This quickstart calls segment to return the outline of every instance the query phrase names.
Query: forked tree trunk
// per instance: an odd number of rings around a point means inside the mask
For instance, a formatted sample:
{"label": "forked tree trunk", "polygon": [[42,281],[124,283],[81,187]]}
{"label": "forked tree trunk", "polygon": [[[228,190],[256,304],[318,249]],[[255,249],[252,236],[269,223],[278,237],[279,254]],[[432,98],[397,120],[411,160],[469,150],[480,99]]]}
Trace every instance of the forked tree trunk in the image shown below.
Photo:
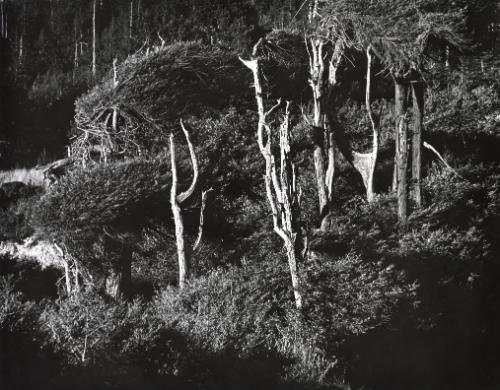
{"label": "forked tree trunk", "polygon": [[[313,121],[311,128],[311,136],[314,146],[314,151],[313,155],[319,203],[320,227],[322,231],[328,230],[328,216],[333,200],[333,181],[335,170],[335,152],[333,138],[333,133],[331,125],[325,126],[326,111],[326,103],[331,96],[333,88],[337,82],[336,75],[343,53],[343,45],[341,41],[337,41],[331,54],[328,66],[328,72],[326,72],[325,56],[324,49],[326,43],[323,38],[311,38],[308,45],[309,55],[309,74],[310,72],[309,84],[313,93],[313,102],[314,106]],[[327,160],[327,164],[325,166],[325,156]]]}
{"label": "forked tree trunk", "polygon": [[313,158],[316,177],[316,185],[318,193],[320,222],[322,222],[328,212],[329,200],[328,188],[326,184],[327,180],[325,164],[325,131],[324,98],[324,84],[325,64],[323,50],[325,43],[322,39],[311,38],[310,43],[310,52],[309,65],[310,77],[309,81],[313,94],[313,102],[314,106],[313,119],[313,124],[311,127],[311,137],[314,147]]}
{"label": "forked tree trunk", "polygon": [[[190,271],[190,248],[185,244],[184,235],[184,224],[181,209],[182,203],[188,200],[195,190],[198,185],[199,179],[199,170],[198,163],[194,149],[189,134],[181,119],[180,124],[187,142],[190,154],[191,162],[193,170],[193,179],[189,188],[181,194],[177,196],[177,183],[178,179],[176,162],[174,137],[172,133],[170,136],[170,150],[171,162],[172,182],[170,198],[171,207],[174,220],[177,252],[179,273],[179,288],[182,289],[185,287]],[[203,217],[200,215],[200,230],[202,229]],[[202,197],[202,208],[201,213],[203,213],[203,199],[204,195]],[[199,239],[201,240],[201,235]]]}
{"label": "forked tree trunk", "polygon": [[188,255],[186,252],[184,236],[184,226],[180,207],[177,198],[177,170],[175,158],[175,150],[174,135],[170,134],[170,151],[171,161],[172,183],[170,200],[172,213],[174,219],[176,243],[178,261],[179,279],[179,288],[183,289],[185,287],[186,281],[189,276],[189,260]]}
{"label": "forked tree trunk", "polygon": [[309,9],[308,19],[310,23],[311,23],[317,14],[318,4],[318,0],[310,0]]}
{"label": "forked tree trunk", "polygon": [[298,271],[298,264],[302,256],[301,245],[302,241],[299,217],[300,213],[299,198],[299,192],[297,188],[295,166],[291,158],[289,112],[291,103],[287,102],[284,119],[283,117],[279,130],[280,148],[279,172],[271,149],[272,135],[271,126],[268,121],[268,117],[281,106],[281,100],[267,112],[264,110],[263,93],[260,78],[260,73],[257,51],[261,41],[255,45],[253,52],[253,59],[247,61],[239,59],[252,71],[259,118],[257,135],[259,148],[266,164],[265,179],[266,193],[271,210],[274,230],[283,241],[286,249],[296,308],[301,310],[303,306],[302,289]]}
{"label": "forked tree trunk", "polygon": [[395,106],[396,128],[396,143],[395,147],[396,151],[395,162],[395,175],[398,206],[398,219],[402,225],[406,225],[408,214],[408,195],[407,178],[408,156],[408,131],[406,114],[408,85],[399,79],[395,79]]}
{"label": "forked tree trunk", "polygon": [[422,178],[422,160],[421,156],[422,144],[423,120],[424,116],[424,86],[423,82],[412,83],[413,116],[412,152],[412,197],[417,207],[422,207],[422,201],[421,184]]}

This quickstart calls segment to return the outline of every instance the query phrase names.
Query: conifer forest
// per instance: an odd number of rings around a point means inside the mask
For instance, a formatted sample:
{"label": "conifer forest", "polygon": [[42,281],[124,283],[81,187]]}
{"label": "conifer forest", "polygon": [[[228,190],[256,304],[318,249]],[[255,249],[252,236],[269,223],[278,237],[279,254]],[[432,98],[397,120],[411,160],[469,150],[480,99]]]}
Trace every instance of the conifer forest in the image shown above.
{"label": "conifer forest", "polygon": [[0,0],[0,389],[207,390],[492,390],[500,387],[500,0]]}

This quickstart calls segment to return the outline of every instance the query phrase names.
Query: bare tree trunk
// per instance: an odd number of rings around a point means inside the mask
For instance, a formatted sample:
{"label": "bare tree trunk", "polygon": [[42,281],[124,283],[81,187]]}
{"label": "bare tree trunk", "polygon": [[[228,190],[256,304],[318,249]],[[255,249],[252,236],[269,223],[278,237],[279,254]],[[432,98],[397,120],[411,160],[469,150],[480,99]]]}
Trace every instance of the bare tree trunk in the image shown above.
{"label": "bare tree trunk", "polygon": [[79,39],[80,44],[79,45],[80,53],[80,57],[82,57],[84,53],[83,48],[84,47],[83,34],[80,25],[79,34],[80,38]]}
{"label": "bare tree trunk", "polygon": [[[326,111],[325,102],[331,95],[333,87],[336,83],[336,73],[342,57],[343,50],[343,46],[340,41],[337,42],[332,53],[329,61],[328,76],[328,83],[326,77],[326,71],[324,47],[326,43],[323,38],[311,38],[308,45],[309,53],[309,69],[310,77],[309,81],[313,94],[313,102],[314,106],[313,121],[311,128],[311,136],[314,146],[314,151],[313,156],[315,169],[319,203],[320,229],[324,231],[328,230],[328,216],[333,200],[333,181],[335,170],[335,152],[331,125],[325,126]],[[327,157],[327,164],[325,167],[325,157]],[[324,88],[328,84],[328,88]]]}
{"label": "bare tree trunk", "polygon": [[133,0],[131,0],[130,3],[129,20],[129,40],[133,39],[132,38],[133,28],[133,9],[134,3],[133,5]]}
{"label": "bare tree trunk", "polygon": [[18,62],[19,66],[22,66],[23,62],[24,50],[24,38],[26,31],[26,1],[23,1],[22,18],[22,26],[19,45]]}
{"label": "bare tree trunk", "polygon": [[[367,78],[365,98],[365,102],[372,129],[372,151],[368,153],[360,153],[352,150],[350,142],[346,138],[342,126],[336,121],[332,112],[328,112],[327,115],[329,120],[330,126],[335,127],[335,138],[337,146],[346,160],[358,171],[362,178],[366,191],[368,200],[372,201],[375,195],[374,190],[374,173],[377,160],[379,143],[379,131],[378,118],[375,117],[371,109],[370,99],[371,81],[371,68],[372,56],[371,52],[372,48],[369,46],[366,53],[368,62],[367,71]],[[329,80],[330,88],[334,86],[335,79]]]}
{"label": "bare tree trunk", "polygon": [[74,51],[74,58],[73,77],[73,83],[75,80],[79,65],[78,46],[78,21],[77,17],[75,17],[74,24],[74,46],[75,44]]}
{"label": "bare tree trunk", "polygon": [[325,66],[324,61],[323,50],[325,42],[321,39],[312,38],[310,41],[310,55],[309,62],[310,77],[309,81],[313,94],[313,102],[314,106],[313,119],[313,125],[311,128],[314,150],[313,155],[317,186],[319,205],[319,209],[320,221],[324,218],[327,213],[328,203],[328,195],[326,185],[326,175],[324,147],[325,146],[324,113],[323,105],[324,79]]}
{"label": "bare tree trunk", "polygon": [[201,202],[200,213],[199,222],[198,235],[196,240],[193,246],[193,251],[196,251],[202,241],[204,224],[204,213],[206,206],[207,193],[213,190],[211,189],[202,192]]}
{"label": "bare tree trunk", "polygon": [[92,17],[92,75],[95,80],[96,77],[96,6],[97,0],[93,0]]}
{"label": "bare tree trunk", "polygon": [[[113,110],[112,121],[112,128],[115,133],[118,131],[118,108],[114,106]],[[113,61],[113,87],[115,90],[118,86],[117,64],[117,62],[119,61],[115,58]]]}
{"label": "bare tree trunk", "polygon": [[252,60],[247,61],[240,59],[252,72],[253,76],[255,93],[259,117],[257,136],[259,148],[266,164],[265,181],[266,193],[271,210],[274,230],[282,239],[286,248],[296,308],[300,310],[303,306],[303,298],[300,279],[298,272],[298,263],[301,258],[301,252],[300,248],[302,239],[299,218],[300,214],[299,197],[296,185],[296,177],[295,166],[291,158],[289,117],[290,111],[290,102],[286,104],[285,114],[279,129],[280,149],[280,161],[279,174],[271,147],[272,137],[272,130],[267,118],[281,106],[281,100],[266,113],[264,106],[262,89],[259,72],[259,63],[257,57],[257,51],[261,40],[254,47]]}
{"label": "bare tree trunk", "polygon": [[371,68],[372,64],[371,47],[370,45],[366,50],[367,58],[367,66],[365,103],[372,129],[372,151],[368,169],[366,173],[366,184],[367,198],[369,202],[373,201],[375,196],[374,187],[374,174],[378,157],[379,139],[379,131],[378,118],[376,119],[373,114],[371,107],[371,100],[370,96],[371,90]]}
{"label": "bare tree trunk", "polygon": [[399,133],[397,130],[397,126],[396,124],[396,129],[394,133],[395,145],[395,152],[393,166],[392,190],[394,194],[397,190],[398,170],[397,154],[397,150],[399,143]]}
{"label": "bare tree trunk", "polygon": [[184,235],[184,226],[180,207],[177,200],[177,170],[175,158],[175,148],[174,135],[170,134],[170,150],[171,160],[172,182],[170,201],[174,220],[178,262],[179,276],[179,286],[182,290],[185,286],[186,280],[189,275],[189,263],[185,248]]}
{"label": "bare tree trunk", "polygon": [[397,189],[398,211],[398,219],[402,225],[406,225],[408,214],[408,197],[407,178],[408,156],[408,137],[406,113],[407,105],[407,99],[408,85],[401,80],[396,78],[395,81],[395,105],[396,127],[396,164],[395,168],[397,173]]}
{"label": "bare tree trunk", "polygon": [[310,0],[309,9],[309,13],[308,18],[310,24],[315,17],[317,13],[318,5],[318,0]]}
{"label": "bare tree trunk", "polygon": [[421,183],[422,179],[422,163],[421,159],[422,141],[424,110],[424,86],[423,82],[418,82],[416,83],[412,83],[413,117],[412,154],[412,197],[417,207],[421,207],[422,205]]}
{"label": "bare tree trunk", "polygon": [[396,125],[394,134],[395,142],[395,149],[392,188],[393,192],[397,192],[398,174],[398,170],[397,151],[399,144],[398,118],[406,112],[407,106],[407,88],[401,83],[395,82],[395,98],[394,115],[396,119]]}
{"label": "bare tree trunk", "polygon": [[[281,191],[281,211],[282,226],[281,230],[286,238],[284,241],[288,260],[296,306],[300,310],[303,306],[303,300],[300,282],[298,272],[298,263],[301,259],[302,247],[302,241],[300,225],[300,211],[299,198],[296,181],[296,170],[291,156],[289,114],[289,102],[287,102],[285,116],[280,127],[280,170],[279,185],[277,189],[275,186],[275,192]],[[280,199],[277,197],[278,203],[278,207]]]}
{"label": "bare tree trunk", "polygon": [[[181,204],[189,199],[198,185],[199,181],[199,167],[194,148],[190,139],[189,133],[181,119],[180,124],[182,129],[189,149],[193,173],[193,179],[189,188],[181,194],[177,196],[177,169],[175,157],[175,145],[173,133],[170,136],[170,150],[171,160],[172,182],[170,198],[171,206],[174,219],[178,260],[179,274],[179,287],[183,290],[189,277],[190,265],[190,254],[185,244],[184,235],[184,225],[181,210]],[[200,220],[200,229],[202,230],[203,217],[201,215]],[[202,202],[203,204],[203,195]]]}
{"label": "bare tree trunk", "polygon": [[24,33],[22,31],[21,34],[19,42],[18,62],[18,66],[21,66],[23,62],[23,37]]}

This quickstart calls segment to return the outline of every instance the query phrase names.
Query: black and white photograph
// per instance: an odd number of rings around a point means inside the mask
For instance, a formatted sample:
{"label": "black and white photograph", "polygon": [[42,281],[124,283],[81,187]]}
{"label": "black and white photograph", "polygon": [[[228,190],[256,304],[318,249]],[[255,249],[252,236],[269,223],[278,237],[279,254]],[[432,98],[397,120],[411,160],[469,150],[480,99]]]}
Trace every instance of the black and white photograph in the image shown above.
{"label": "black and white photograph", "polygon": [[500,0],[0,0],[0,390],[500,390]]}

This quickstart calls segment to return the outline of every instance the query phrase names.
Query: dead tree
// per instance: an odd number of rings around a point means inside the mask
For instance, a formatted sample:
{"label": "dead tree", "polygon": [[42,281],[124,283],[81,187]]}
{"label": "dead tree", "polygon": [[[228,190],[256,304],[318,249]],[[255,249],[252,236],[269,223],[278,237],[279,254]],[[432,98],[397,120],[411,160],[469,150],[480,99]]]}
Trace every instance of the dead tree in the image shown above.
{"label": "dead tree", "polygon": [[78,20],[77,16],[75,16],[74,23],[74,52],[73,67],[73,71],[72,78],[74,82],[75,80],[79,65],[78,44],[78,29],[77,31],[78,25]]}
{"label": "dead tree", "polygon": [[367,61],[366,88],[365,97],[365,103],[372,131],[372,149],[371,153],[361,154],[357,153],[358,159],[358,165],[354,165],[361,174],[366,190],[368,202],[372,202],[375,196],[374,185],[374,174],[378,157],[379,141],[379,121],[378,117],[375,117],[371,107],[371,74],[372,62],[371,45],[366,49]]}
{"label": "dead tree", "polygon": [[398,210],[398,217],[399,221],[402,225],[406,225],[408,214],[408,196],[407,179],[408,157],[408,129],[406,112],[407,108],[408,84],[404,79],[398,77],[394,77],[395,85],[395,116],[396,120],[395,139],[395,162],[393,184],[397,194]]}
{"label": "dead tree", "polygon": [[424,110],[424,84],[422,81],[412,82],[413,117],[412,151],[412,197],[417,207],[422,207],[422,196],[421,192],[422,182],[422,160],[421,156],[422,152],[422,139]]}
{"label": "dead tree", "polygon": [[[333,181],[335,166],[335,151],[333,141],[333,135],[330,128],[325,126],[325,112],[326,92],[324,87],[326,66],[324,56],[325,41],[321,38],[310,38],[308,49],[309,57],[309,74],[310,72],[309,84],[313,93],[313,120],[311,128],[314,150],[313,155],[317,186],[321,227],[324,231],[324,222],[329,211],[333,198]],[[334,78],[341,56],[341,46],[336,46],[330,60],[330,64],[329,71]],[[327,163],[325,166],[325,156],[327,156]]]}
{"label": "dead tree", "polygon": [[259,118],[257,134],[259,149],[265,161],[265,185],[267,198],[271,209],[274,230],[283,240],[287,255],[296,307],[300,310],[303,306],[303,296],[298,271],[298,264],[302,258],[302,241],[299,217],[300,217],[299,192],[297,187],[295,166],[292,160],[290,144],[290,125],[289,120],[291,103],[287,102],[284,116],[279,127],[280,153],[279,169],[272,151],[272,129],[268,119],[281,105],[281,100],[266,112],[264,107],[263,94],[260,77],[259,61],[257,57],[257,51],[261,41],[254,46],[252,59],[247,61],[240,58],[244,65],[252,71]]}
{"label": "dead tree", "polygon": [[[336,40],[331,53],[327,55],[325,48],[326,42],[324,38],[311,38],[308,45],[310,78],[309,83],[313,93],[313,102],[314,106],[313,121],[314,160],[320,209],[321,230],[328,230],[328,214],[333,198],[333,187],[335,151],[334,146],[336,145],[344,157],[361,175],[366,191],[368,200],[372,201],[375,195],[374,188],[374,173],[377,159],[379,144],[379,121],[372,111],[370,100],[371,84],[372,50],[371,45],[366,49],[367,61],[367,78],[365,99],[367,111],[372,131],[372,150],[367,153],[360,153],[353,150],[344,133],[343,127],[336,121],[331,100],[337,83],[337,74],[344,54],[345,46],[341,39]],[[325,155],[327,155],[328,165],[325,169]],[[328,57],[328,72],[325,64]],[[325,124],[325,118],[329,120]]]}
{"label": "dead tree", "polygon": [[195,242],[193,245],[193,251],[197,250],[201,242],[203,237],[204,219],[204,213],[206,206],[207,194],[213,190],[211,187],[209,190],[206,190],[202,192],[201,200],[201,204],[199,221],[198,234]]}
{"label": "dead tree", "polygon": [[[345,136],[343,127],[337,122],[330,106],[326,112],[329,124],[337,146],[345,159],[360,173],[366,192],[368,201],[373,201],[375,195],[374,188],[374,173],[377,160],[379,144],[379,119],[374,114],[371,108],[371,80],[372,58],[372,50],[371,45],[366,49],[367,61],[367,65],[365,103],[372,131],[372,151],[365,153],[361,153],[353,150],[350,143]],[[330,98],[337,83],[336,74],[338,70],[340,59],[343,54],[343,45],[339,38],[336,44],[336,52],[338,47],[341,48],[336,56],[339,57],[336,67],[331,60],[328,81],[328,94]]]}
{"label": "dead tree", "polygon": [[[190,267],[190,251],[185,244],[184,233],[184,224],[182,214],[182,204],[186,202],[194,192],[199,182],[199,168],[197,159],[194,148],[191,141],[189,133],[181,120],[180,122],[189,150],[193,172],[193,178],[190,187],[184,192],[178,195],[177,190],[178,177],[175,150],[175,143],[173,134],[170,135],[170,151],[172,179],[170,198],[171,207],[174,221],[178,262],[179,276],[179,287],[183,290],[189,277]],[[200,230],[202,231],[203,216],[200,216]],[[202,208],[201,213],[203,213],[204,196],[202,196]],[[199,233],[200,241],[202,235]]]}

